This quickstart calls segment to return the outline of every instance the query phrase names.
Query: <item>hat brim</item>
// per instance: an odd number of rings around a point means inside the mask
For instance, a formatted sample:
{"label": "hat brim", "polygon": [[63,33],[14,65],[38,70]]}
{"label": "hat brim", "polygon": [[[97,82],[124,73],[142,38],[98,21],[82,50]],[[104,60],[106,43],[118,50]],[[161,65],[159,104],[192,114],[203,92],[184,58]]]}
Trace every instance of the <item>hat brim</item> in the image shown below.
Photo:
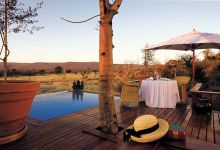
{"label": "hat brim", "polygon": [[[145,143],[155,141],[163,137],[167,132],[169,128],[169,126],[168,122],[162,119],[158,119],[159,127],[157,130],[148,134],[144,134],[140,136],[142,137],[139,138],[134,136],[131,136],[131,140],[142,143]],[[133,125],[132,125],[127,128],[133,128]]]}

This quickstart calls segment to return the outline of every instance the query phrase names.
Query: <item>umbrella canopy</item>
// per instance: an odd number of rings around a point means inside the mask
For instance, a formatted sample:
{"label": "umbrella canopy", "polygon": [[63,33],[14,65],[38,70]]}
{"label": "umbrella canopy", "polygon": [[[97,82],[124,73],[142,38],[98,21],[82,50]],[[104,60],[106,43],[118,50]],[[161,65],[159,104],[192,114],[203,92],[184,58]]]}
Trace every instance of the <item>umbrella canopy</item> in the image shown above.
{"label": "umbrella canopy", "polygon": [[193,52],[193,64],[192,62],[193,82],[195,79],[195,50],[198,49],[202,49],[211,48],[220,49],[220,34],[204,33],[198,32],[194,30],[193,31],[187,34],[185,34],[181,36],[176,37],[164,42],[151,47],[145,48],[145,50],[151,50],[166,49],[181,50],[185,51],[192,50]]}
{"label": "umbrella canopy", "polygon": [[220,34],[204,33],[198,32],[194,30],[193,31],[187,34],[173,38],[167,41],[156,45],[152,47],[147,48],[145,48],[149,50],[166,49],[181,50],[185,50],[185,51],[189,50],[202,49],[211,48],[215,48],[220,49]]}

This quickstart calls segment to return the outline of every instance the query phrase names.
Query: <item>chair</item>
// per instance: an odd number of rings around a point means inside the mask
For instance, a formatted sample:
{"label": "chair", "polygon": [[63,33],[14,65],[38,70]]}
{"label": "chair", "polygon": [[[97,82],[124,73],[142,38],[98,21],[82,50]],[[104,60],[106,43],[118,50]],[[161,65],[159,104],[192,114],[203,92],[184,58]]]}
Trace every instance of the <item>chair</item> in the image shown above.
{"label": "chair", "polygon": [[196,108],[198,112],[203,113],[210,113],[212,109],[213,104],[212,100],[213,102],[213,96],[215,96],[217,101],[218,99],[219,101],[220,93],[220,92],[208,91],[200,90],[202,85],[202,83],[196,83],[192,89],[190,91],[192,94],[192,107]]}
{"label": "chair", "polygon": [[177,82],[179,88],[181,103],[183,102],[183,101],[188,99],[187,91],[187,87],[189,83],[191,78],[188,76],[176,76],[175,79]]}
{"label": "chair", "polygon": [[204,114],[209,113],[211,113],[212,110],[212,106],[209,100],[210,99],[204,98],[199,98],[197,99],[196,99],[195,103],[195,107],[198,113]]}
{"label": "chair", "polygon": [[121,79],[119,79],[122,87],[121,93],[120,95],[122,107],[123,105],[132,104],[133,104],[138,107],[139,101],[139,85],[136,83],[129,83],[125,82]]}
{"label": "chair", "polygon": [[200,93],[196,93],[201,89],[202,85],[202,83],[196,83],[190,90],[191,96],[192,94],[192,107],[194,107],[199,96],[200,98],[201,94]]}

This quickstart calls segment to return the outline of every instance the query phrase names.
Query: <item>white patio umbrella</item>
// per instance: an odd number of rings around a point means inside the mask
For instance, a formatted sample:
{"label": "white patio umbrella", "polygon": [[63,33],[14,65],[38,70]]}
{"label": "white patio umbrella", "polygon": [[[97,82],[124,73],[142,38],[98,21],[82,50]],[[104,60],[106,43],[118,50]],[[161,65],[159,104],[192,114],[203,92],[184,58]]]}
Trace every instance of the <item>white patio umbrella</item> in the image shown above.
{"label": "white patio umbrella", "polygon": [[187,34],[173,38],[172,38],[169,40],[156,45],[151,47],[145,48],[145,50],[155,50],[162,49],[181,50],[186,51],[190,50],[193,52],[192,69],[193,77],[193,81],[195,81],[195,50],[198,49],[204,49],[209,48],[220,49],[220,34],[204,33],[198,32],[193,29],[193,31]]}

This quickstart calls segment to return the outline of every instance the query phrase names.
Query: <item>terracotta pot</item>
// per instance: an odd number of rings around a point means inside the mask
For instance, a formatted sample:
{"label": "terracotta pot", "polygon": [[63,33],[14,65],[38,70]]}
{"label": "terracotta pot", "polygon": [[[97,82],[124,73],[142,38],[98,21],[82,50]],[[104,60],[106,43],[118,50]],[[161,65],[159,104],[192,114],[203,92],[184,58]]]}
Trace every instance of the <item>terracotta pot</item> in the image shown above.
{"label": "terracotta pot", "polygon": [[40,85],[40,83],[39,82],[27,81],[14,81],[10,80],[5,83],[3,82],[5,81],[0,81],[0,144],[4,144],[18,139],[22,137],[25,133],[27,131],[27,127],[24,123],[25,120],[28,115],[32,102]]}

